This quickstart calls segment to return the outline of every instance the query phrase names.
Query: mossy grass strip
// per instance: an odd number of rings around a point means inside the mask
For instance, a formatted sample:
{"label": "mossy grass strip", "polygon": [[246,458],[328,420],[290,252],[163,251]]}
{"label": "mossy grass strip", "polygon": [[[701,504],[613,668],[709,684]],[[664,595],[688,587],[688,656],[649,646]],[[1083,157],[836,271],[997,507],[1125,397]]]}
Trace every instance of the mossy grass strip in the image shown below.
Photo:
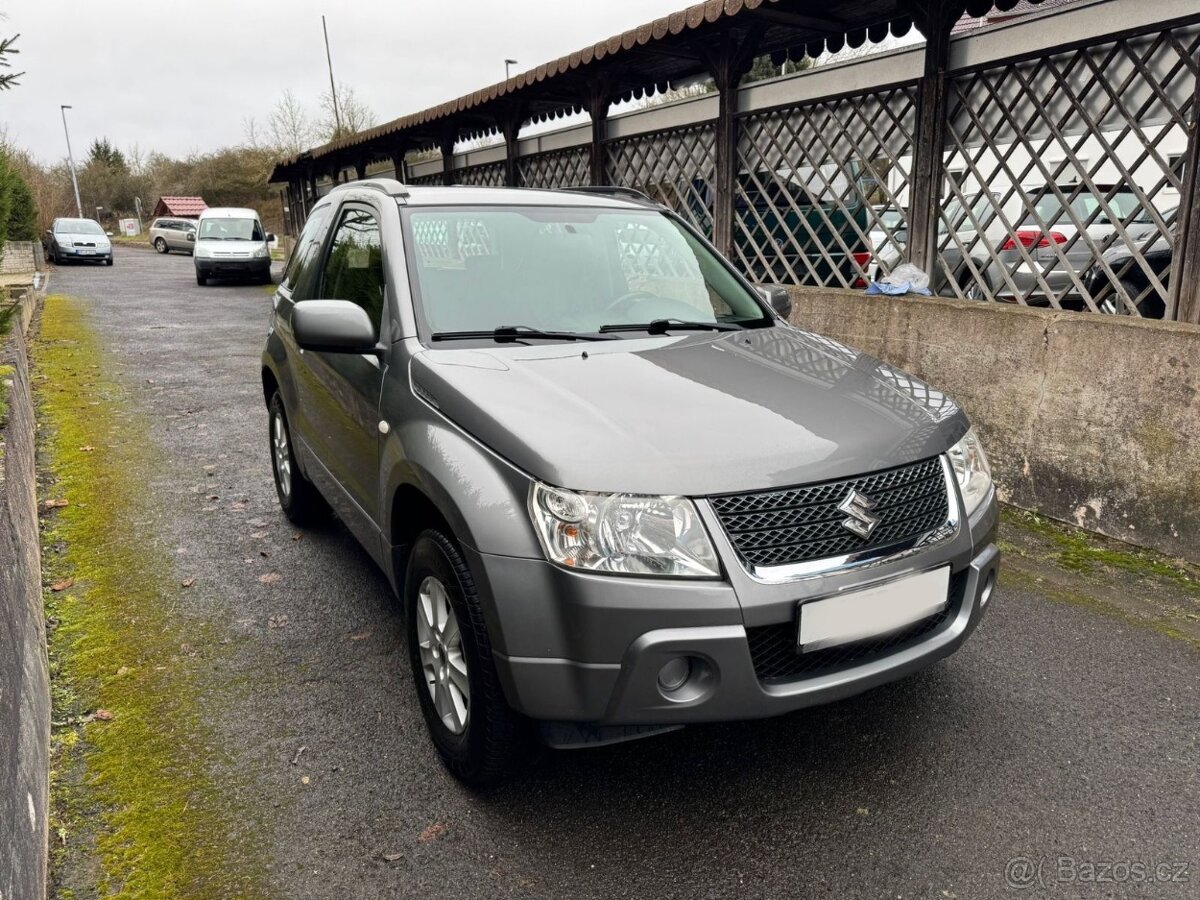
{"label": "mossy grass strip", "polygon": [[66,499],[68,505],[49,513],[44,532],[46,595],[54,703],[52,873],[59,897],[196,898],[262,897],[260,864],[233,836],[254,833],[253,820],[230,799],[239,792],[215,774],[224,768],[210,717],[222,687],[205,682],[220,635],[200,616],[188,615],[170,554],[153,528],[155,474],[163,468],[146,426],[87,320],[85,304],[60,295],[47,298],[33,349],[43,465],[50,477],[44,498]]}

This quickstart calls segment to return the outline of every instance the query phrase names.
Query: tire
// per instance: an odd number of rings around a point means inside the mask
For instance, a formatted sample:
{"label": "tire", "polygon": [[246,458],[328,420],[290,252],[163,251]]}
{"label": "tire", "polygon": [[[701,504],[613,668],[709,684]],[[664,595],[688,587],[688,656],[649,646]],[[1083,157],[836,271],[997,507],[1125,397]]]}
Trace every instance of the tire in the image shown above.
{"label": "tire", "polygon": [[104,265],[107,266],[111,267],[112,266],[114,261],[112,257],[111,257],[104,259]]}
{"label": "tire", "polygon": [[[965,299],[983,302],[988,299],[991,289],[991,282],[986,272],[981,272],[980,277],[976,278],[969,268],[964,267],[959,277],[959,286]],[[982,270],[987,266],[986,262],[979,261],[976,267]]]}
{"label": "tire", "polygon": [[170,250],[164,238],[159,237],[155,239],[154,246],[157,252],[161,254],[169,254]]}
{"label": "tire", "polygon": [[269,405],[269,423],[268,436],[273,478],[280,506],[285,515],[292,523],[302,527],[311,525],[329,514],[329,507],[309,480],[302,474],[295,457],[289,423],[280,392],[276,391]]}
{"label": "tire", "polygon": [[[403,591],[406,626],[414,684],[431,739],[448,770],[463,783],[474,788],[485,788],[500,782],[520,768],[533,745],[531,723],[510,708],[504,696],[494,664],[490,641],[472,577],[455,542],[439,530],[429,529],[418,535],[409,557]],[[431,611],[443,607],[440,624]],[[440,705],[433,699],[436,692],[442,699]],[[467,684],[465,696],[460,684]],[[439,669],[447,674],[439,679]]]}
{"label": "tire", "polygon": [[207,285],[207,277],[201,273],[198,268],[196,271],[196,281],[198,285],[203,286]]}

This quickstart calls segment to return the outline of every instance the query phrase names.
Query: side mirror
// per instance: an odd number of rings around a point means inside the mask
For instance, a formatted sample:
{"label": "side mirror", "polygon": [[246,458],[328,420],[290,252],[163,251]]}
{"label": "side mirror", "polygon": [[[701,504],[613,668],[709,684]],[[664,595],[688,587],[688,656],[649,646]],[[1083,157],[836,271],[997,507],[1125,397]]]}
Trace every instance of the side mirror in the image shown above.
{"label": "side mirror", "polygon": [[792,305],[789,293],[786,288],[779,286],[762,286],[757,289],[760,295],[774,312],[785,320],[789,317]]}
{"label": "side mirror", "polygon": [[265,239],[267,243],[272,243],[276,241],[276,235],[272,233],[267,233]]}
{"label": "side mirror", "polygon": [[302,349],[323,352],[359,354],[374,353],[377,345],[375,330],[365,310],[352,302],[340,300],[310,300],[297,303],[293,308],[292,325],[297,343]]}
{"label": "side mirror", "polygon": [[105,233],[107,237],[112,237],[114,233],[111,231],[106,231]]}

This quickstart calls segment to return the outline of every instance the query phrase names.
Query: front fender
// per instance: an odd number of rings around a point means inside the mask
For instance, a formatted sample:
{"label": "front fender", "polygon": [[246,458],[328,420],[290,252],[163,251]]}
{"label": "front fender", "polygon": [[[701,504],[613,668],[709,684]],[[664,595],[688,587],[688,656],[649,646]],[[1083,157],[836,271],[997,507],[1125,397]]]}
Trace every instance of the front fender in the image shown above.
{"label": "front fender", "polygon": [[541,558],[542,553],[527,512],[527,497],[531,478],[440,415],[425,407],[426,414],[410,419],[393,429],[383,444],[381,471],[384,475],[383,527],[385,536],[397,533],[392,500],[405,485],[417,488],[436,507],[461,543],[481,552],[510,557]]}

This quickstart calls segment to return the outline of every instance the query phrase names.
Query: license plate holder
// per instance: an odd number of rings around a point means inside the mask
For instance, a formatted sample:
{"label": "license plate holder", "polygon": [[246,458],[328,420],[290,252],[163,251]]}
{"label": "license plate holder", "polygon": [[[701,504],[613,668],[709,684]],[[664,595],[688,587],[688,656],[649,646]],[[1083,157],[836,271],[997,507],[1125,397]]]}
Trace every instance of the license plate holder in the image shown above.
{"label": "license plate holder", "polygon": [[948,594],[950,573],[948,565],[932,570],[905,576],[865,588],[800,604],[797,613],[797,651],[805,653],[862,640],[878,639],[943,611],[949,602]]}

